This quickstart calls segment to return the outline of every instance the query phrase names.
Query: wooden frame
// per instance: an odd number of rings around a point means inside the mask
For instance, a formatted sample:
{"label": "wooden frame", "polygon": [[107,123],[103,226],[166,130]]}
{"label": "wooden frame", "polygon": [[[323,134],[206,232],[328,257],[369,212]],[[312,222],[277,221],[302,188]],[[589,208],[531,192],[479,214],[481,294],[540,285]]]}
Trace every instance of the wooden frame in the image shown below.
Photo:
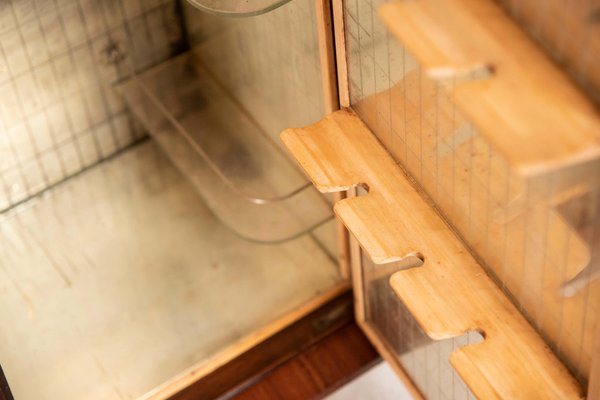
{"label": "wooden frame", "polygon": [[[319,41],[319,49],[321,64],[322,87],[323,86],[325,113],[328,114],[340,108],[338,85],[339,87],[337,66],[346,64],[336,59],[336,43],[334,43],[334,23],[333,18],[334,12],[333,8],[340,3],[339,1],[323,0],[315,0],[315,5],[317,13],[317,26]],[[335,219],[337,228],[340,271],[342,276],[346,279],[350,279],[350,261],[349,236],[347,231],[339,219]],[[345,193],[336,193],[334,196],[334,201],[342,200],[345,196]]]}
{"label": "wooden frame", "polygon": [[345,0],[334,0],[332,5],[333,21],[336,60],[339,101],[340,106],[344,108],[350,107],[348,76],[345,36],[344,21],[344,4]]}
{"label": "wooden frame", "polygon": [[[415,399],[424,399],[423,395],[387,344],[383,341],[367,322],[365,313],[363,269],[360,245],[352,235],[348,235],[349,257],[350,268],[354,298],[355,321],[380,354],[393,369],[397,375]],[[340,106],[344,108],[350,107],[350,96],[349,89],[344,20],[344,0],[334,0],[332,8],[334,25],[339,99]],[[355,188],[350,188],[347,192],[347,197],[354,197],[358,194]]]}
{"label": "wooden frame", "polygon": [[319,42],[319,50],[321,65],[321,73],[324,98],[325,112],[327,114],[339,109],[338,94],[338,83],[336,75],[336,62],[334,49],[332,9],[331,0],[315,0],[315,5],[317,17],[317,27]]}
{"label": "wooden frame", "polygon": [[495,147],[500,150],[512,167],[529,177],[596,161],[600,158],[600,142],[597,133],[600,129],[600,118],[593,103],[575,86],[565,72],[555,65],[539,46],[492,0],[420,0],[411,2],[393,2],[383,5],[379,10],[380,17],[388,28],[416,58],[430,77],[440,80],[480,75],[481,79],[458,81],[451,91],[455,102]]}
{"label": "wooden frame", "polygon": [[247,352],[267,340],[326,304],[341,296],[350,289],[349,282],[342,282],[326,292],[316,297],[292,311],[281,316],[259,330],[253,332],[217,353],[212,357],[202,361],[142,397],[143,400],[160,400],[174,397],[178,393],[198,382],[234,360],[242,354]]}
{"label": "wooden frame", "polygon": [[308,127],[283,131],[280,138],[320,191],[330,193],[360,186],[368,190],[368,195],[360,198],[348,198],[337,203],[333,209],[376,265],[397,262],[404,268],[422,263],[424,267],[398,271],[390,279],[390,285],[431,339],[440,340],[459,336],[475,329],[485,337],[484,343],[467,346],[454,350],[450,357],[451,364],[478,398],[513,398],[526,399],[538,396],[545,398],[580,398],[582,390],[566,368],[547,348],[546,344],[524,317],[488,276],[459,239],[415,188],[363,122],[351,110],[341,110]]}
{"label": "wooden frame", "polygon": [[353,250],[352,257],[352,280],[355,296],[355,317],[357,323],[379,353],[392,368],[410,393],[416,399],[426,399],[418,387],[404,368],[389,346],[377,333],[369,324],[366,318],[364,304],[364,284],[362,260],[360,246],[356,240],[352,237],[352,246]]}
{"label": "wooden frame", "polygon": [[187,387],[172,397],[171,400],[211,400],[217,398],[229,398],[240,392],[270,371],[293,357],[331,333],[352,321],[353,313],[352,297],[349,291],[344,291],[308,314],[240,355],[233,360],[216,369],[197,382]]}

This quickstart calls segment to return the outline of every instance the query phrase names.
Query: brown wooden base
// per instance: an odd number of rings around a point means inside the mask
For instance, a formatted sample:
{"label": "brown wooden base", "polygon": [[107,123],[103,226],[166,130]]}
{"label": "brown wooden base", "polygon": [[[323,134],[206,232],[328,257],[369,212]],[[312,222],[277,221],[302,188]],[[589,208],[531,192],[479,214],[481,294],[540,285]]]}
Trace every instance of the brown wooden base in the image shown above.
{"label": "brown wooden base", "polygon": [[0,400],[14,400],[9,387],[1,366],[0,367]]}
{"label": "brown wooden base", "polygon": [[[262,377],[267,373],[304,350],[328,334],[345,325],[353,319],[352,294],[346,291],[293,324],[272,336],[265,341],[252,348],[235,359],[212,372],[200,380],[171,397],[172,400],[199,400],[232,397]],[[349,348],[350,353],[355,350]]]}
{"label": "brown wooden base", "polygon": [[355,323],[350,323],[339,329],[276,369],[270,374],[235,396],[233,400],[262,400],[266,399],[297,400],[303,400],[323,397],[349,381],[379,360],[379,356],[373,347]]}

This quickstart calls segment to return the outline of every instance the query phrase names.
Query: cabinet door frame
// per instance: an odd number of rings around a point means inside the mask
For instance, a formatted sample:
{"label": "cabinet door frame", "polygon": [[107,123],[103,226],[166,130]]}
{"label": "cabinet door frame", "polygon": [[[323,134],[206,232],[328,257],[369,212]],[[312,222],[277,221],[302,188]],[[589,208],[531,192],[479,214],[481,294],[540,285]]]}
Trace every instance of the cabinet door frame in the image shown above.
{"label": "cabinet door frame", "polygon": [[[411,394],[416,399],[426,399],[423,395],[397,358],[394,355],[392,350],[378,335],[367,322],[365,312],[362,252],[357,240],[344,229],[348,246],[349,265],[354,297],[355,318],[358,325],[379,353],[392,368]],[[350,108],[350,98],[348,76],[348,67],[346,53],[346,46],[344,22],[344,5],[346,0],[332,0],[332,6],[337,74],[339,104],[340,108]],[[351,189],[346,193],[346,197],[354,197],[358,195],[356,189]]]}
{"label": "cabinet door frame", "polygon": [[[369,324],[365,315],[364,286],[362,256],[360,246],[356,240],[346,230],[344,239],[348,244],[347,254],[349,261],[349,267],[354,294],[355,310],[355,316],[357,323],[384,359],[388,362],[411,393],[416,398],[425,398],[403,367],[391,349]],[[337,90],[340,108],[351,108],[348,75],[348,65],[346,53],[345,24],[345,0],[330,0],[332,16],[335,47],[335,60],[337,75]],[[600,317],[596,325],[593,341],[592,366],[588,379],[587,398],[591,400],[600,400]],[[356,189],[351,189],[346,194],[347,198],[357,196]],[[324,0],[323,3],[329,2]]]}

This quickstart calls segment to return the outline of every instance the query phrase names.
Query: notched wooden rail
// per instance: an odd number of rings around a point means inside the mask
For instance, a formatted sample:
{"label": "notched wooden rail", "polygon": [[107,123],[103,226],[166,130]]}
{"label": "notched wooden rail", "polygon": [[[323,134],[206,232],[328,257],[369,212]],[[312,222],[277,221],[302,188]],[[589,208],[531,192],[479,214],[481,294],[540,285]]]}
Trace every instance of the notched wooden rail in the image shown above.
{"label": "notched wooden rail", "polygon": [[497,398],[514,399],[549,398],[573,399],[582,397],[582,389],[515,307],[492,281],[436,212],[415,189],[389,155],[360,119],[352,111],[343,110],[331,114],[318,123],[301,129],[288,129],[280,135],[284,143],[321,192],[334,192],[360,185],[368,186],[369,193],[365,196],[341,200],[334,207],[336,213],[376,264],[400,261],[406,256],[417,254],[424,260],[423,267],[397,271],[390,279],[391,286],[429,336],[437,340],[458,336],[473,330],[481,332],[485,338],[484,342],[458,349],[451,355],[451,363],[476,396],[483,399]]}
{"label": "notched wooden rail", "polygon": [[388,3],[379,8],[380,17],[389,29],[409,50],[432,78],[466,77],[481,70],[488,71],[487,78],[458,83],[452,91],[453,98],[462,111],[506,158],[511,165],[526,176],[538,175],[554,170],[582,164],[600,158],[600,117],[592,103],[571,81],[493,0],[414,0]]}

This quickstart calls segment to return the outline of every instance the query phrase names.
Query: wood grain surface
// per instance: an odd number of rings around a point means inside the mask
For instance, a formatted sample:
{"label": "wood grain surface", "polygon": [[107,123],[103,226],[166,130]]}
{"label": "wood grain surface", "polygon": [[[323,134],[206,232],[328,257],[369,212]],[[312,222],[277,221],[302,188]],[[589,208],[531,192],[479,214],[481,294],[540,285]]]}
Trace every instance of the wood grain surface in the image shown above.
{"label": "wood grain surface", "polygon": [[318,123],[301,129],[288,129],[280,135],[284,143],[321,192],[333,192],[359,186],[368,188],[367,196],[342,200],[335,205],[335,211],[372,260],[377,264],[410,260],[405,267],[414,266],[414,259],[423,259],[423,267],[396,272],[391,279],[392,287],[430,337],[437,340],[455,337],[474,330],[486,337],[483,343],[462,348],[452,353],[451,362],[470,389],[480,398],[582,398],[582,389],[516,308],[493,282],[436,212],[415,189],[393,160],[360,119],[351,110],[343,110],[330,115]]}
{"label": "wood grain surface", "polygon": [[597,159],[600,155],[600,117],[594,105],[560,68],[556,66],[537,44],[530,39],[495,2],[487,0],[421,0],[408,2],[392,2],[380,7],[380,15],[385,24],[416,58],[432,78],[482,78],[459,82],[452,91],[454,99],[463,112],[502,153],[513,167],[528,176],[544,174],[553,170],[570,167]]}
{"label": "wood grain surface", "polygon": [[[579,275],[587,273],[586,267],[595,264],[591,257],[594,246],[584,241],[581,233],[571,225],[557,206],[576,196],[585,195],[588,185],[600,176],[582,172],[581,179],[587,179],[586,184],[573,179],[564,179],[571,188],[555,192],[540,184],[533,187],[515,174],[507,172],[505,162],[491,162],[496,154],[481,135],[470,135],[464,128],[468,124],[466,119],[454,111],[450,95],[436,82],[426,77],[417,69],[409,72],[397,83],[389,89],[364,98],[356,106],[357,111],[368,104],[390,102],[388,120],[409,122],[396,124],[394,131],[396,144],[401,143],[403,136],[417,143],[421,153],[420,164],[408,162],[404,164],[408,171],[428,192],[439,209],[485,262],[487,266],[535,322],[542,333],[583,376],[589,376],[591,341],[579,339],[592,337],[597,310],[594,306],[600,297],[600,282],[593,283],[589,290],[581,290],[567,298],[561,296],[561,285]],[[378,140],[400,161],[405,148],[394,149],[387,137],[379,132]],[[575,216],[587,215],[582,208],[569,206],[569,212]],[[424,171],[436,171],[436,179],[426,178],[427,174],[420,174],[420,168]],[[419,135],[410,127],[422,119]],[[419,99],[420,108],[411,107],[411,99]],[[455,182],[471,182],[469,189]],[[452,200],[439,193],[454,193]],[[509,238],[509,245],[497,245],[504,243]]]}
{"label": "wood grain surface", "polygon": [[169,398],[173,400],[207,400],[234,395],[265,375],[278,366],[351,321],[353,312],[351,291],[346,290],[284,329],[276,333],[208,374]]}

